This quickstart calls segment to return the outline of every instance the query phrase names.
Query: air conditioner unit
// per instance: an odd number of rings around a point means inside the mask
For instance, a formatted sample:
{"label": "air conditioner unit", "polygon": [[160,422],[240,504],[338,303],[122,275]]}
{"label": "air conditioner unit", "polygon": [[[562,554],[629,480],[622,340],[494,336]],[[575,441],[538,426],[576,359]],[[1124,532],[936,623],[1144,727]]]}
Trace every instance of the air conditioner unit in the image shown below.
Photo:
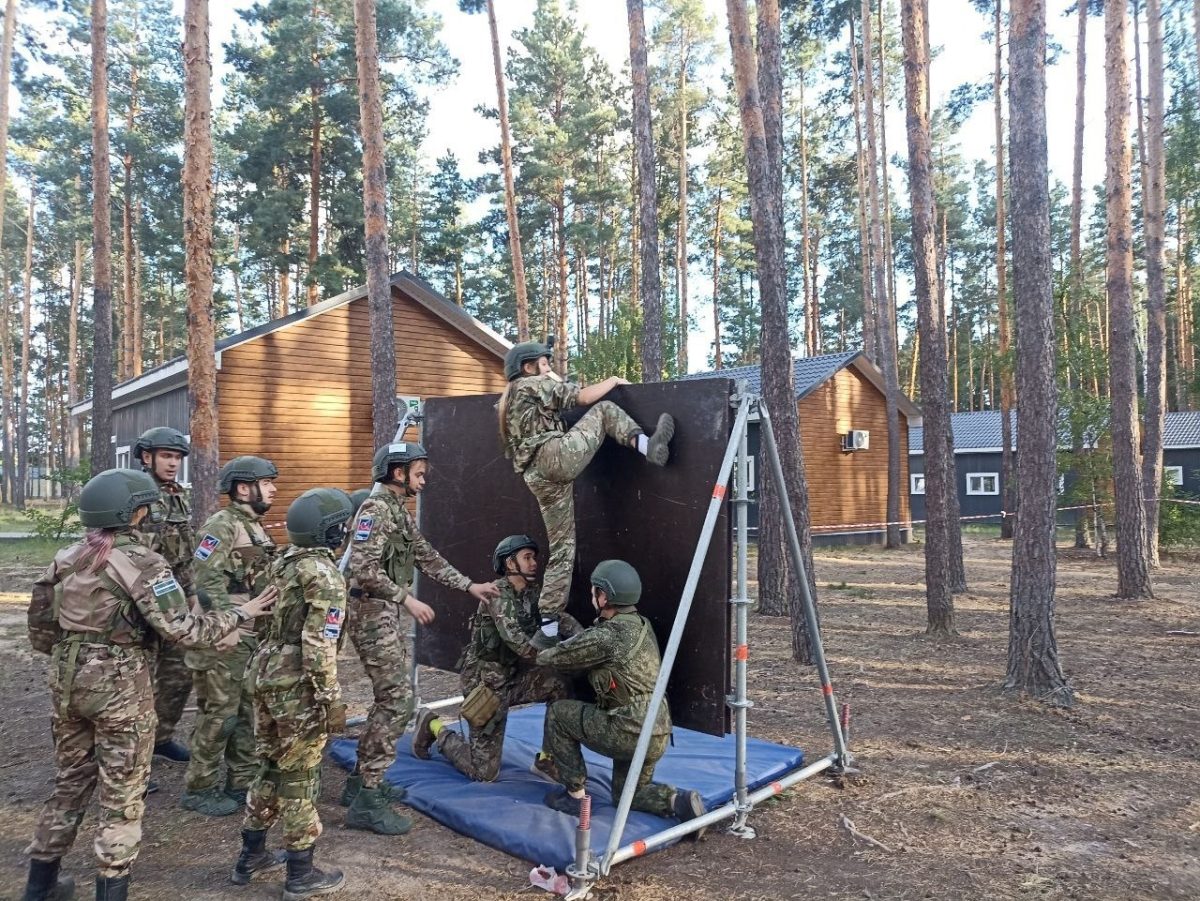
{"label": "air conditioner unit", "polygon": [[866,430],[852,430],[844,435],[843,440],[842,449],[849,452],[859,450],[864,450],[869,449],[869,441],[870,433]]}

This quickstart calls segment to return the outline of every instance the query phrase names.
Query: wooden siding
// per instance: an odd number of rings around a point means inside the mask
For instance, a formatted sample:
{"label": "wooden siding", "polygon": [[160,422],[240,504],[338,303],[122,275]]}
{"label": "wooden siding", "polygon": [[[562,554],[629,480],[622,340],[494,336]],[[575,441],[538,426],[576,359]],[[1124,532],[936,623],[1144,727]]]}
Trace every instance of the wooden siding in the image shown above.
{"label": "wooden siding", "polygon": [[131,446],[142,433],[151,427],[166,426],[178,429],[186,435],[189,431],[189,406],[186,386],[181,386],[167,392],[127,406],[114,409],[112,420],[112,432],[115,447]]}
{"label": "wooden siding", "polygon": [[[817,527],[883,522],[886,518],[888,440],[884,396],[874,385],[849,366],[841,370],[798,403],[800,427],[814,533],[819,534]],[[901,520],[909,519],[907,421],[901,412]],[[870,431],[870,449],[851,452],[841,450],[844,435],[851,430]],[[870,531],[879,530],[856,527],[829,531]]]}
{"label": "wooden siding", "polygon": [[[313,486],[335,486],[350,489],[370,485],[370,468],[373,455],[368,305],[365,297],[224,351],[218,376],[221,458],[223,462],[244,453],[270,457],[280,469],[277,499],[268,520],[279,523],[294,497]],[[397,394],[420,397],[497,392],[504,388],[503,360],[415,302],[401,302],[392,306],[397,348]]]}

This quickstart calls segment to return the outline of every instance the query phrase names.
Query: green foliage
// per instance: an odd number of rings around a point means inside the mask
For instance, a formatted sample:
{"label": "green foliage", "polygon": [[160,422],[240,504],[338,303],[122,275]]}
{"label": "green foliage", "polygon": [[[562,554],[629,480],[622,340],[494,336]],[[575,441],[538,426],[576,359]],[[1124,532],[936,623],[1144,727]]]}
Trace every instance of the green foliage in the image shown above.
{"label": "green foliage", "polygon": [[1171,503],[1171,499],[1182,500],[1200,501],[1200,499],[1184,492],[1168,479],[1164,479],[1161,491],[1162,502],[1159,508],[1159,542],[1164,547],[1200,547],[1200,505]]}
{"label": "green foliage", "polygon": [[89,465],[85,462],[78,466],[65,468],[53,474],[50,479],[62,487],[62,493],[68,500],[60,507],[47,511],[41,510],[31,507],[20,512],[30,521],[33,533],[40,539],[59,540],[70,535],[80,534],[81,528],[78,516],[77,490],[89,479]]}

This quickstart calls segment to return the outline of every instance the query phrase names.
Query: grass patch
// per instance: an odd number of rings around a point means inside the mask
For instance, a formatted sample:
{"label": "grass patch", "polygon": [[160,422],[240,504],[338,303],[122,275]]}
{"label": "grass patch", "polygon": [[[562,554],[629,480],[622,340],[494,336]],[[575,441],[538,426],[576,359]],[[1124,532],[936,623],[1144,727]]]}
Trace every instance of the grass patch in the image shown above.
{"label": "grass patch", "polygon": [[[35,522],[21,511],[10,505],[0,505],[0,532],[33,532]],[[29,508],[48,514],[58,514],[62,509],[63,501],[44,502],[32,499],[28,504]]]}
{"label": "grass patch", "polygon": [[29,538],[27,539],[10,539],[0,540],[0,566],[47,566],[59,549],[68,545],[70,541],[58,541],[49,539]]}

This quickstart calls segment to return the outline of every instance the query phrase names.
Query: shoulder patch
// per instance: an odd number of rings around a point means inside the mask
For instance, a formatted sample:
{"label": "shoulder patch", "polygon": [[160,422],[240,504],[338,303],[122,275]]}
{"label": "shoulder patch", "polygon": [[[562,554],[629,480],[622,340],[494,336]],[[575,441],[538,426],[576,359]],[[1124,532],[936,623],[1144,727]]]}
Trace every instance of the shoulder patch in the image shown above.
{"label": "shoulder patch", "polygon": [[370,515],[360,515],[356,523],[354,538],[355,541],[365,541],[370,537],[374,522],[374,517]]}
{"label": "shoulder patch", "polygon": [[162,597],[173,592],[180,592],[180,587],[175,578],[172,576],[160,580],[151,584],[151,588],[156,597]]}
{"label": "shoulder patch", "polygon": [[219,539],[211,534],[206,534],[195,550],[194,557],[202,561],[207,560],[212,554],[221,542]]}
{"label": "shoulder patch", "polygon": [[325,620],[325,624],[322,635],[325,639],[334,640],[338,639],[341,634],[344,616],[344,612],[341,608],[335,607],[331,607],[327,612]]}

